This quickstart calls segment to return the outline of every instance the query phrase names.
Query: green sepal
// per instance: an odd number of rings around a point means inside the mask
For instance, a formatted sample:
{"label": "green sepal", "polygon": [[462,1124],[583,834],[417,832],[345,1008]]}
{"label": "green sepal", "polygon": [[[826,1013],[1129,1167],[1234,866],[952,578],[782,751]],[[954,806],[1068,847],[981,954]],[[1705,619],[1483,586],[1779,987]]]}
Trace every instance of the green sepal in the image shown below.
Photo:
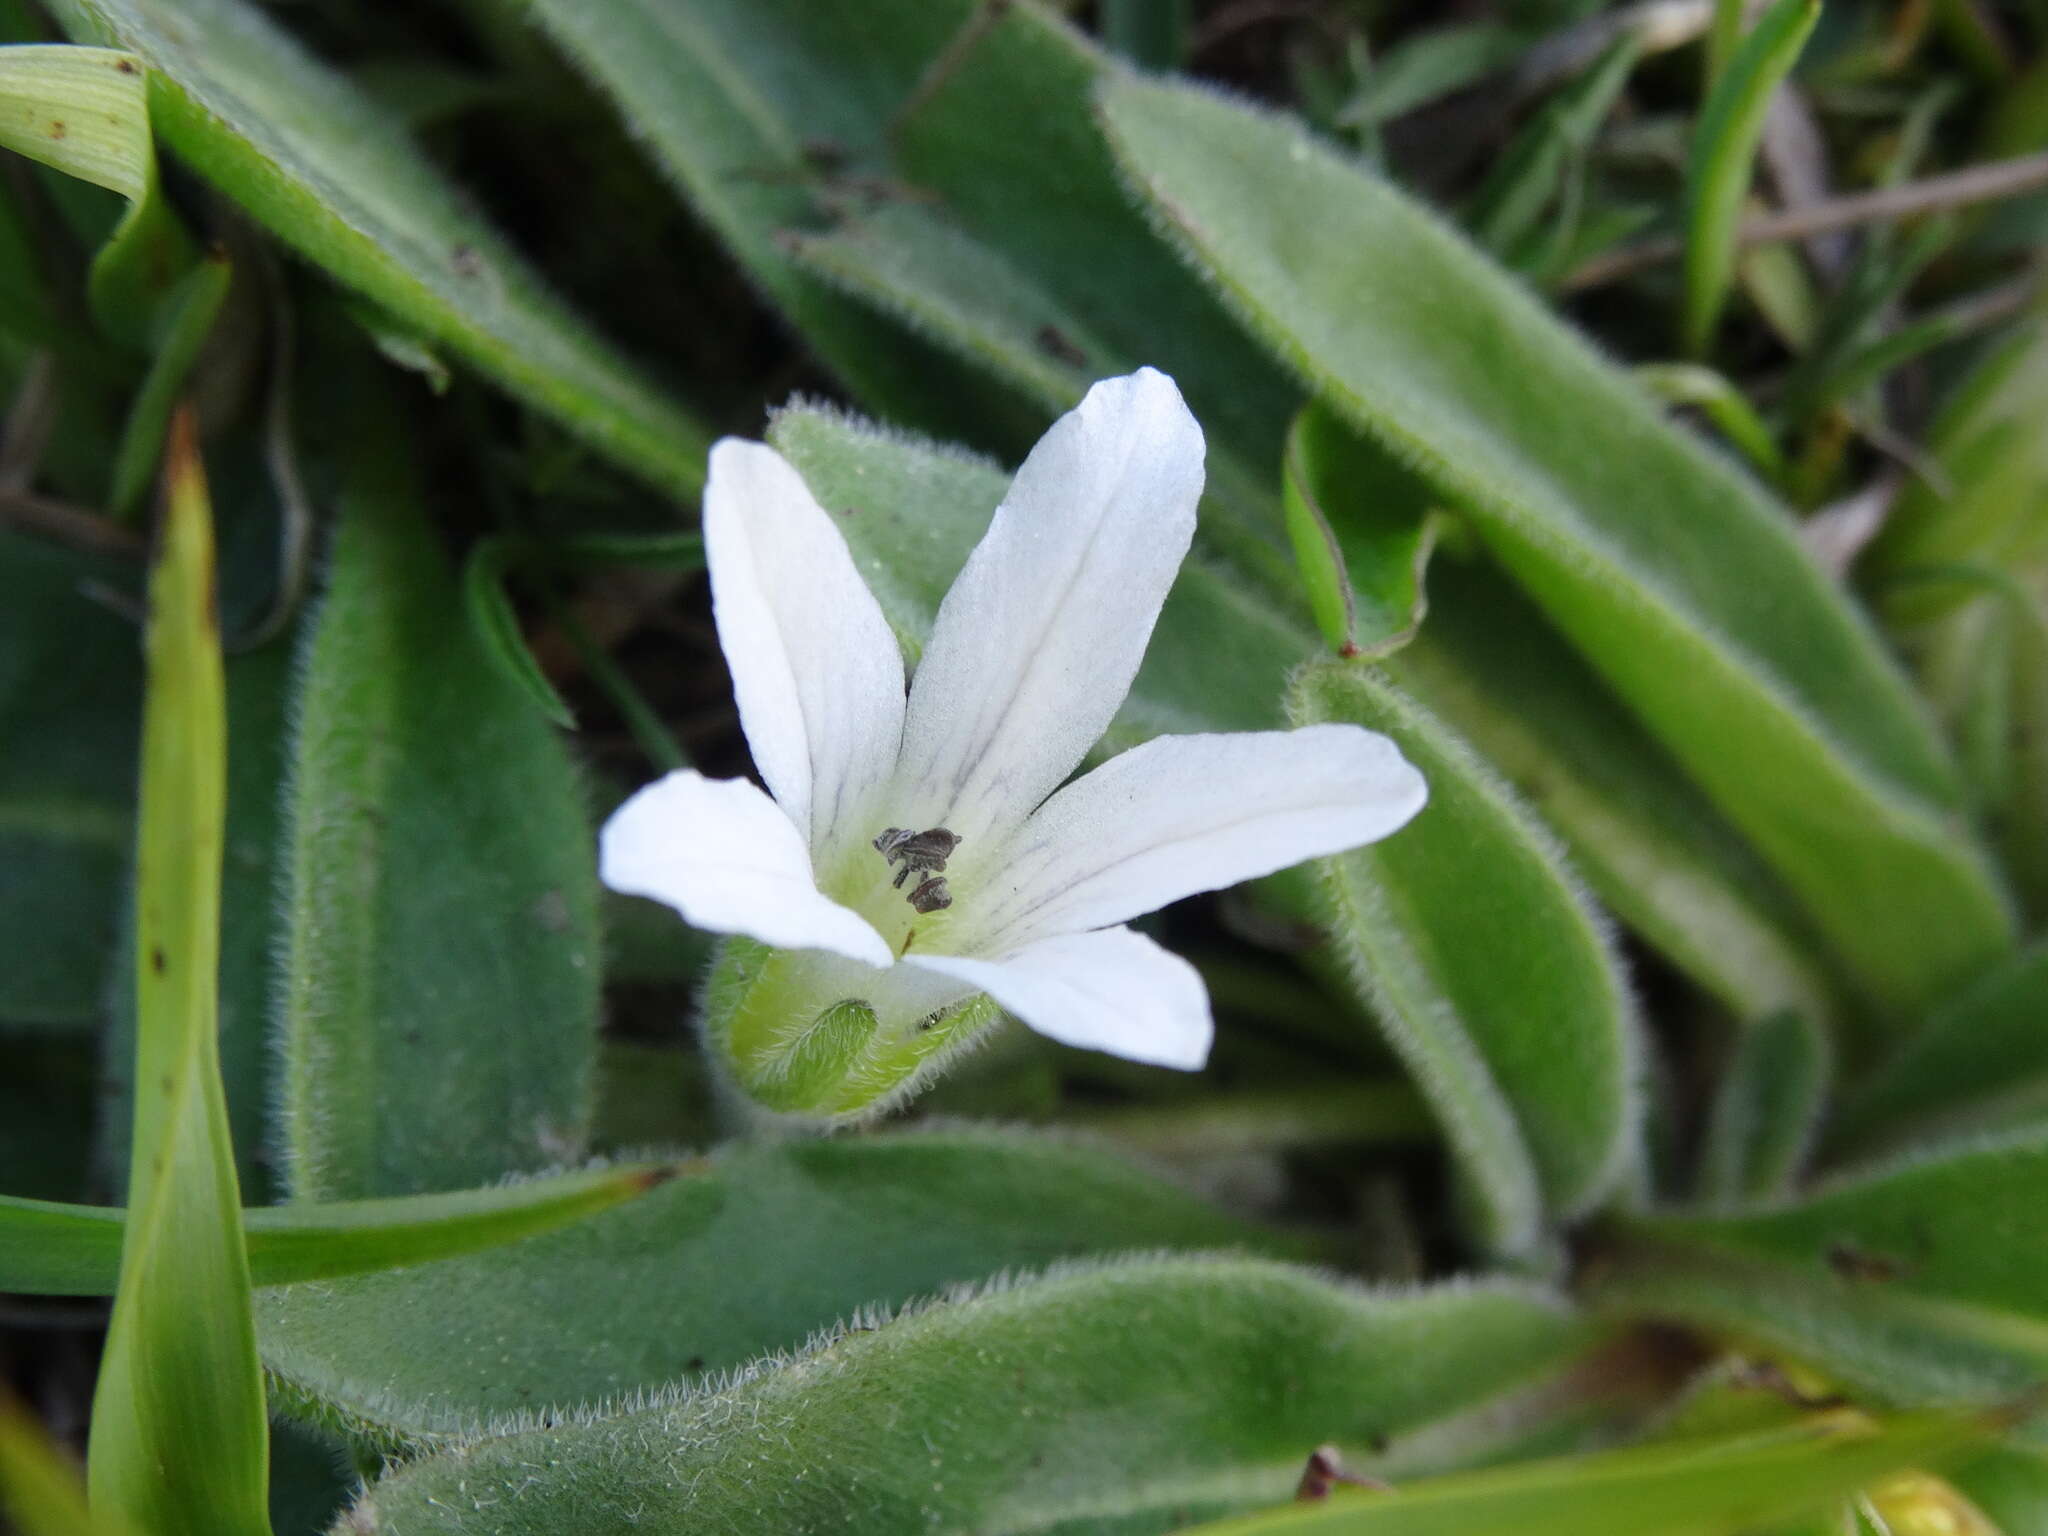
{"label": "green sepal", "polygon": [[984,995],[935,1012],[891,1002],[886,980],[872,998],[847,994],[844,962],[815,951],[779,950],[736,935],[721,942],[704,995],[703,1026],[708,1054],[748,1100],[775,1114],[839,1124],[869,1119],[904,1100],[996,1019],[1000,1009]]}

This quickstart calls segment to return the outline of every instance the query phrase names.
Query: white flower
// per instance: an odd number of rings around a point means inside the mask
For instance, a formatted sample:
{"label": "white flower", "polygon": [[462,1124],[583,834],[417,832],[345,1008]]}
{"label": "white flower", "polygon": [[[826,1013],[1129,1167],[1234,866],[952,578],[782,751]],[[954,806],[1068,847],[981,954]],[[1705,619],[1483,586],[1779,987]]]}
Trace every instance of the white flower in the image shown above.
{"label": "white flower", "polygon": [[716,621],[754,761],[768,789],[679,770],[637,792],[602,830],[601,876],[612,889],[662,900],[694,925],[799,952],[782,988],[807,1001],[795,1016],[754,1030],[736,1049],[798,1050],[793,1038],[845,1001],[866,1004],[881,1043],[863,1043],[870,1089],[889,1090],[888,1046],[979,993],[1055,1040],[1170,1067],[1199,1068],[1213,1037],[1206,992],[1193,966],[1122,924],[1167,903],[1384,837],[1425,804],[1424,781],[1388,739],[1354,726],[1155,738],[1061,787],[1122,704],[1191,538],[1203,475],[1203,436],[1169,377],[1149,369],[1100,383],[1036,445],[942,605],[907,695],[901,650],[837,528],[793,468],[767,445],[727,438],[712,451],[703,518]]}

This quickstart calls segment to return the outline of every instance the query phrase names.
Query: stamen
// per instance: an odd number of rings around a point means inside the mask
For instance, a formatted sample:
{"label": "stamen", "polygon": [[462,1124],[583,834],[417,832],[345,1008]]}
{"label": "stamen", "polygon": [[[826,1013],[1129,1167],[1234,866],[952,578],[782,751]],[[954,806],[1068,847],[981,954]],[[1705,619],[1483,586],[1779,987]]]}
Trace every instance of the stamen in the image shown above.
{"label": "stamen", "polygon": [[939,877],[946,869],[948,860],[961,841],[958,835],[942,827],[915,832],[902,828],[887,828],[873,840],[873,845],[890,865],[900,865],[892,885],[900,891],[911,874],[925,876],[905,897],[916,911],[927,914],[951,906],[952,898],[944,879]]}

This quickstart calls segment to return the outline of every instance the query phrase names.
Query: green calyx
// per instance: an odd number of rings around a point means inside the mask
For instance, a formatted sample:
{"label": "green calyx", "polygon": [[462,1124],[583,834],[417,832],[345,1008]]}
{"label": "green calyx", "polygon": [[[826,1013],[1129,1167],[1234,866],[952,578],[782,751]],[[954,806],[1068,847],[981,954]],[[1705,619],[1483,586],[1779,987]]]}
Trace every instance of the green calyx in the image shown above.
{"label": "green calyx", "polygon": [[[991,998],[979,995],[936,1010],[924,1008],[885,971],[866,970],[817,951],[778,950],[739,936],[722,942],[705,992],[704,1033],[713,1059],[750,1100],[777,1114],[835,1123],[851,1122],[877,1115],[929,1078],[997,1018],[1000,1011]],[[875,980],[866,997],[848,990],[866,976]]]}

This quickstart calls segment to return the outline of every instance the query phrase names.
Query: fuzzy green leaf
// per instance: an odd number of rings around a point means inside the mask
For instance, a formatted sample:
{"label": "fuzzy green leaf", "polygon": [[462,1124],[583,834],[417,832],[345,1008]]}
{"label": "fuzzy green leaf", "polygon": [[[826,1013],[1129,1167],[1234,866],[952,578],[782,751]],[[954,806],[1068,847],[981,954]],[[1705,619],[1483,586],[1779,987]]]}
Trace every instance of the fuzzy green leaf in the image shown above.
{"label": "fuzzy green leaf", "polygon": [[221,871],[226,787],[225,715],[212,519],[192,414],[186,409],[172,424],[163,523],[150,591],[136,886],[137,1085],[129,1183],[133,1205],[122,1243],[118,1286],[93,1403],[88,1466],[90,1501],[152,1536],[267,1536],[267,1416],[250,1306],[250,1279],[240,1222],[240,1202],[217,1049]]}
{"label": "fuzzy green leaf", "polygon": [[1322,889],[1335,953],[1438,1115],[1477,1200],[1479,1239],[1489,1249],[1516,1254],[1536,1247],[1548,1215],[1579,1215],[1613,1187],[1636,1148],[1638,1107],[1634,1008],[1607,936],[1550,836],[1462,740],[1418,703],[1361,668],[1329,664],[1302,673],[1290,696],[1295,723],[1350,722],[1390,734],[1429,784],[1430,802],[1409,827],[1381,842],[1322,862]]}
{"label": "fuzzy green leaf", "polygon": [[2004,1402],[2048,1378],[2048,1298],[2039,1279],[2048,1262],[2048,1227],[2038,1217],[2048,1197],[2048,1131],[2036,1126],[1840,1178],[1802,1199],[1724,1216],[1673,1214],[1634,1218],[1618,1227],[1595,1294],[1615,1309],[1713,1328],[1798,1358],[1885,1402]]}
{"label": "fuzzy green leaf", "polygon": [[[679,1171],[663,1165],[636,1165],[566,1174],[459,1192],[364,1201],[252,1208],[243,1212],[252,1281],[258,1285],[287,1284],[439,1260],[523,1238],[637,1197]],[[0,1196],[0,1290],[24,1294],[92,1295],[113,1293],[127,1212],[120,1208],[61,1204]]]}
{"label": "fuzzy green leaf", "polygon": [[[1271,501],[1271,471],[1299,394],[1146,229],[1085,117],[1089,88],[1114,63],[1048,8],[967,0],[877,0],[852,8],[794,0],[502,0],[535,18],[615,101],[627,122],[811,346],[874,412],[1006,451],[1028,443],[1070,348],[1108,372],[1147,362],[1175,376],[1211,446],[1209,537],[1276,588],[1290,580]],[[946,349],[908,344],[902,331],[835,289],[848,284]],[[1002,381],[1005,400],[1038,402],[1025,420],[982,405],[978,374]],[[823,252],[809,242],[820,234],[845,243]],[[800,251],[832,269],[829,283]],[[972,294],[968,276],[992,287]]]}
{"label": "fuzzy green leaf", "polygon": [[1345,655],[1382,656],[1411,640],[1420,624],[1426,604],[1422,580],[1437,533],[1428,493],[1415,480],[1320,403],[1311,403],[1297,418],[1289,436],[1282,473],[1283,503],[1289,535],[1319,628],[1332,647]]}
{"label": "fuzzy green leaf", "polygon": [[519,688],[505,678],[468,622],[456,580],[426,520],[405,437],[395,430],[374,381],[328,357],[329,394],[316,403],[349,451],[339,470],[339,523],[328,565],[328,588],[304,655],[293,756],[280,1037],[283,1180],[296,1198],[342,1199],[453,1188],[558,1163],[581,1148],[589,1111],[600,962],[593,843],[580,784],[560,744]]}
{"label": "fuzzy green leaf", "polygon": [[679,495],[693,496],[701,485],[708,435],[563,307],[515,254],[418,155],[394,120],[305,52],[261,10],[238,0],[60,0],[53,8],[75,38],[118,46],[136,55],[149,71],[149,112],[156,131],[175,152],[267,228],[310,260],[656,484]]}
{"label": "fuzzy green leaf", "polygon": [[860,1536],[933,1529],[1007,1536],[1059,1531],[1136,1536],[1287,1496],[1312,1449],[1336,1442],[1374,1471],[1473,1460],[1514,1421],[1485,1422],[1505,1397],[1557,1365],[1585,1336],[1568,1311],[1540,1292],[1499,1283],[1377,1295],[1262,1261],[1167,1258],[1082,1267],[856,1326],[789,1359],[764,1362],[730,1384],[599,1417],[489,1439],[409,1466],[371,1488],[351,1516],[361,1532],[452,1533],[482,1509],[501,1536],[830,1529]]}
{"label": "fuzzy green leaf", "polygon": [[1714,1101],[1701,1158],[1700,1196],[1711,1204],[1732,1205],[1774,1197],[1788,1190],[1806,1162],[1826,1104],[1831,1066],[1829,1040],[1814,1023],[1793,1012],[1781,1012],[1758,1021],[1740,1035]]}
{"label": "fuzzy green leaf", "polygon": [[1439,559],[1431,569],[1431,616],[1415,640],[1389,661],[1389,675],[1467,737],[1567,841],[1574,865],[1600,897],[1628,926],[1746,1021],[1789,1007],[1826,1023],[1837,1017],[1836,984],[1817,956],[1821,946],[1789,894],[1713,806],[1531,603],[1498,573],[1478,562]]}
{"label": "fuzzy green leaf", "polygon": [[1904,682],[1864,623],[1798,545],[1784,514],[1719,457],[1660,419],[1644,395],[1500,272],[1402,194],[1312,140],[1298,124],[1187,87],[1106,80],[1099,108],[1115,151],[1166,230],[1282,356],[1301,370],[1329,403],[1411,465],[1454,508],[1469,516],[1497,555],[1800,893],[1829,938],[1887,1009],[1908,1015],[2009,946],[2012,917],[1987,865],[1954,826],[1955,775]]}
{"label": "fuzzy green leaf", "polygon": [[701,1372],[722,1370],[801,1343],[813,1332],[870,1305],[888,1306],[1012,1269],[1123,1249],[1250,1247],[1285,1253],[1290,1245],[1098,1152],[1017,1132],[965,1129],[729,1148],[704,1172],[674,1181],[628,1206],[534,1240],[465,1259],[260,1294],[264,1359],[301,1411],[336,1423],[377,1444],[436,1444],[549,1410],[632,1398]]}
{"label": "fuzzy green leaf", "polygon": [[1829,1137],[1836,1153],[1897,1147],[2048,1118],[2048,961],[2048,942],[2041,942],[2001,965],[1940,1009],[1849,1096]]}

